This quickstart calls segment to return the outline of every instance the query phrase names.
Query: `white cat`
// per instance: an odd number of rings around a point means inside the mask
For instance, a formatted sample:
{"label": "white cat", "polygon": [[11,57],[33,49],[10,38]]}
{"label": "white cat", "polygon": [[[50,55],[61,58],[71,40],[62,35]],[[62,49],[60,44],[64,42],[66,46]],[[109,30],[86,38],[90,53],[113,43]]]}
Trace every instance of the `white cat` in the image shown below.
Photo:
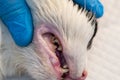
{"label": "white cat", "polygon": [[[84,80],[86,76],[85,70],[86,68],[87,52],[89,47],[90,47],[92,40],[96,33],[97,27],[97,23],[95,18],[94,15],[82,8],[80,8],[76,5],[70,0],[27,0],[27,2],[31,10],[33,18],[34,28],[34,35],[33,42],[27,47],[18,47],[13,41],[6,27],[0,21],[0,26],[2,33],[0,36],[1,42],[0,47],[1,45],[0,52],[0,80],[4,80],[5,78],[9,77],[9,80],[11,76],[17,76],[18,78],[22,78],[22,76],[27,75],[31,76],[33,79],[38,80],[62,80],[60,79],[67,80]],[[22,80],[24,79],[19,79]]]}

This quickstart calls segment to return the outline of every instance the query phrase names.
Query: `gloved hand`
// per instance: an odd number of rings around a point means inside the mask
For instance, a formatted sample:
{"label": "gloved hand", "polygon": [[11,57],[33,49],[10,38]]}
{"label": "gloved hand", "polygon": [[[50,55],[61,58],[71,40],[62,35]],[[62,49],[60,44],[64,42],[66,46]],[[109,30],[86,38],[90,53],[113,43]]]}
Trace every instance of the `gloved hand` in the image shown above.
{"label": "gloved hand", "polygon": [[[32,40],[33,33],[32,20],[31,14],[29,9],[25,1],[26,0],[0,0],[0,17],[4,23],[8,28],[8,29],[10,32],[12,36],[15,41],[16,44],[20,46],[25,46],[29,45],[29,44]],[[79,4],[83,6],[84,8],[86,5],[86,9],[90,10],[95,13],[96,17],[98,18],[102,16],[103,14],[103,7],[101,3],[97,0],[73,0],[74,2]]]}
{"label": "gloved hand", "polygon": [[73,0],[74,2],[80,5],[88,10],[92,11],[95,15],[97,19],[98,18],[99,18],[103,15],[104,11],[103,5],[98,1],[100,0]]}
{"label": "gloved hand", "polygon": [[30,11],[25,1],[26,0],[0,0],[0,17],[5,25],[9,28],[8,29],[10,32],[16,44],[20,46],[27,46],[32,40],[33,30],[32,23],[32,19]]}

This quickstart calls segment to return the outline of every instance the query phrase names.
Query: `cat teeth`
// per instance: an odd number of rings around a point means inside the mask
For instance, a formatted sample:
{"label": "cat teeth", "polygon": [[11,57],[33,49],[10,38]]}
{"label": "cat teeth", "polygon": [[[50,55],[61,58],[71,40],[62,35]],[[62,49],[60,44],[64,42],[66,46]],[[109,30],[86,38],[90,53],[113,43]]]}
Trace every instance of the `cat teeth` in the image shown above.
{"label": "cat teeth", "polygon": [[59,46],[57,49],[57,50],[62,51],[62,46]]}
{"label": "cat teeth", "polygon": [[69,72],[69,69],[62,69],[62,72],[65,73]]}
{"label": "cat teeth", "polygon": [[54,41],[55,43],[59,43],[58,39],[55,39]]}
{"label": "cat teeth", "polygon": [[68,67],[69,66],[65,65],[64,64],[63,69],[68,69]]}

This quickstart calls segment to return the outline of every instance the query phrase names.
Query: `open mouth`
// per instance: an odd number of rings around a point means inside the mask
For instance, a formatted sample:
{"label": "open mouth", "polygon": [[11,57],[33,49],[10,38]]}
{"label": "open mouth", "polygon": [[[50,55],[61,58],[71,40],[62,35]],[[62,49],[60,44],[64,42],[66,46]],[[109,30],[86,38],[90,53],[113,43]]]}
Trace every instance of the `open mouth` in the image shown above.
{"label": "open mouth", "polygon": [[68,63],[66,57],[68,56],[65,56],[65,43],[62,37],[57,29],[55,29],[55,27],[48,25],[50,26],[47,26],[43,24],[44,25],[38,26],[35,30],[34,41],[36,48],[36,50],[38,54],[38,56],[43,57],[41,56],[45,57],[46,63],[44,64],[48,64],[48,65],[54,72],[57,77],[57,80],[85,80],[86,76],[86,74],[87,73],[83,72],[82,77],[74,79],[71,77],[70,76],[70,66],[67,66],[71,63]]}
{"label": "open mouth", "polygon": [[[43,24],[43,25],[37,27],[35,30],[36,34],[35,32],[34,42],[37,48],[36,49],[37,52],[40,57],[41,57],[41,52],[42,54],[43,53],[42,55],[44,55],[46,57],[47,61],[47,62],[52,69],[53,67],[53,71],[54,69],[56,76],[57,74],[58,80],[63,80],[69,76],[69,68],[65,58],[63,50],[64,48],[63,40],[58,30],[57,32],[57,29],[53,28],[54,27],[49,25],[49,26]],[[43,51],[42,53],[41,50]]]}
{"label": "open mouth", "polygon": [[[66,61],[64,56],[63,53],[63,47],[61,41],[60,43],[60,39],[53,34],[51,33],[46,33],[42,36],[48,38],[46,41],[49,47],[50,50],[51,48],[51,50],[56,56],[59,62],[58,62],[60,66],[59,67],[59,68],[61,71],[60,70],[61,74],[61,80],[63,80],[69,76],[69,68]],[[48,41],[47,42],[47,40],[48,40]],[[53,65],[53,67],[54,67],[54,66]]]}

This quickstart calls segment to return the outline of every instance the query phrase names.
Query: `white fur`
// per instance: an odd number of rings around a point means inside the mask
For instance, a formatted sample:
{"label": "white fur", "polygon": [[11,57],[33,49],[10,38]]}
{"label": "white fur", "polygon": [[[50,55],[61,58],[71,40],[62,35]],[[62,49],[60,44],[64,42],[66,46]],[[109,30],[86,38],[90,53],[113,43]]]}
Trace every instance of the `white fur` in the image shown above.
{"label": "white fur", "polygon": [[[85,67],[86,63],[86,59],[87,55],[86,56],[87,50],[87,46],[88,42],[92,36],[93,34],[94,29],[94,25],[92,26],[91,27],[91,22],[88,22],[88,18],[85,15],[86,11],[81,12],[81,10],[78,10],[78,6],[73,6],[73,2],[70,0],[27,0],[27,2],[29,5],[31,9],[33,17],[34,25],[35,26],[39,24],[41,24],[41,22],[52,24],[54,24],[54,27],[58,27],[57,28],[63,37],[66,43],[67,48],[66,51],[68,52],[65,57],[69,60],[66,60],[72,64],[69,66],[74,66],[72,70],[74,71],[70,73],[70,74],[72,78],[79,77],[82,73],[82,72]],[[34,50],[35,48],[33,43],[32,43],[27,47],[21,48],[15,45],[6,27],[0,21],[0,28],[2,28],[2,35],[0,35],[2,43],[0,45],[0,80],[2,80],[3,77],[8,76],[14,76],[12,75],[20,76],[23,74],[25,74],[30,73],[28,74],[37,80],[56,80],[55,72],[54,74],[50,68],[49,70],[49,65],[45,64],[45,60],[41,57],[38,57],[38,56]]]}

